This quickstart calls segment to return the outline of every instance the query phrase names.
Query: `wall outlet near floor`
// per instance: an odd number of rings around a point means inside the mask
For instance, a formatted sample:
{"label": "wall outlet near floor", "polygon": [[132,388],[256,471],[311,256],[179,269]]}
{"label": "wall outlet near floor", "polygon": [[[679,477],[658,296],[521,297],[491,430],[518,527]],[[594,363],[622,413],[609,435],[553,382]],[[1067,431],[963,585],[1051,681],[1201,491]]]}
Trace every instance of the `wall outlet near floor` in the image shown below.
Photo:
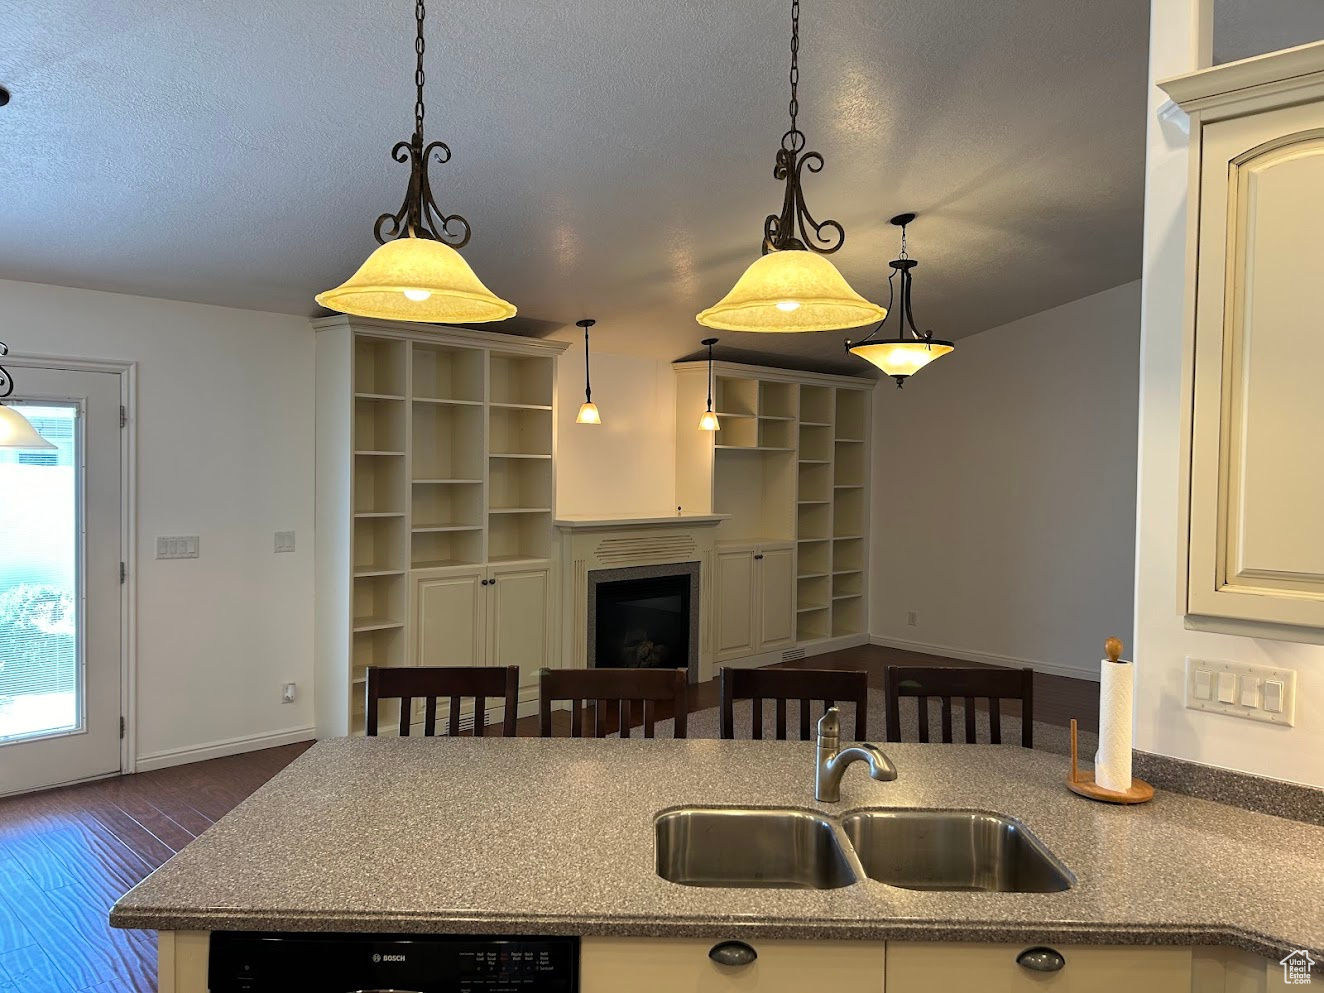
{"label": "wall outlet near floor", "polygon": [[1296,671],[1280,667],[1201,659],[1187,656],[1186,660],[1185,705],[1187,709],[1200,710],[1289,727],[1295,724]]}
{"label": "wall outlet near floor", "polygon": [[295,702],[296,696],[296,683],[292,682],[282,683],[281,700],[281,704],[291,704]]}
{"label": "wall outlet near floor", "polygon": [[278,531],[274,533],[274,553],[285,553],[295,551],[295,531]]}
{"label": "wall outlet near floor", "polygon": [[156,540],[156,560],[199,558],[199,536],[158,536]]}
{"label": "wall outlet near floor", "polygon": [[918,626],[919,620],[919,612],[912,610],[907,612],[907,626]]}

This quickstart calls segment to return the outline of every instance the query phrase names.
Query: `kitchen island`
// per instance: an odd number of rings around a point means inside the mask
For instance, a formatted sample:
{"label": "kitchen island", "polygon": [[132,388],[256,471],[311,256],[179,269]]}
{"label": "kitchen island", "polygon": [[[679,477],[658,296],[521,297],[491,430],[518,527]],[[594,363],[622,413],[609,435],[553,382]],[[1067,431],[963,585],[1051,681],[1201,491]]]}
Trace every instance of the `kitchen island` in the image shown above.
{"label": "kitchen island", "polygon": [[[167,990],[164,958],[196,956],[211,931],[438,933],[584,936],[585,990],[591,990],[590,948],[628,952],[642,940],[705,947],[718,939],[784,943],[861,942],[881,948],[927,942],[986,945],[1161,946],[1276,959],[1299,949],[1324,959],[1324,829],[1162,791],[1143,807],[1115,807],[1078,798],[1066,791],[1062,757],[1015,747],[887,744],[899,774],[896,782],[873,782],[859,766],[846,771],[840,804],[814,802],[814,743],[703,740],[451,739],[331,739],[319,743],[117,903],[110,916],[114,926],[162,931],[163,992]],[[1064,891],[1028,893],[928,891],[897,888],[865,878],[835,889],[698,888],[665,881],[655,873],[654,817],[683,806],[794,808],[837,816],[863,808],[935,808],[992,811],[1021,820],[1071,872],[1074,884]]]}

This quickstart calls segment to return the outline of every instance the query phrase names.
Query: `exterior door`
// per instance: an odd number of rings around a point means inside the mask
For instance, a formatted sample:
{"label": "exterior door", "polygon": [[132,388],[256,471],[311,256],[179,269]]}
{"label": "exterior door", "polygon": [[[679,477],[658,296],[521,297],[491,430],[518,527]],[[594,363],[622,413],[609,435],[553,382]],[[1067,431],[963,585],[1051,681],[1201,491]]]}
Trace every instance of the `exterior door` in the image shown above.
{"label": "exterior door", "polygon": [[23,368],[12,402],[56,448],[51,450],[0,449],[0,795],[115,774],[121,770],[122,602],[120,377],[113,373]]}
{"label": "exterior door", "polygon": [[412,592],[411,615],[415,619],[416,641],[410,662],[417,666],[475,666],[484,664],[486,651],[484,619],[485,597],[485,572],[480,566],[433,570],[415,573]]}
{"label": "exterior door", "polygon": [[758,553],[763,556],[758,562],[760,626],[758,649],[762,651],[776,650],[792,646],[795,641],[795,575],[793,546],[763,546]]}
{"label": "exterior door", "polygon": [[755,630],[755,575],[754,548],[745,549],[718,550],[717,559],[716,608],[717,618],[717,642],[716,651],[718,662],[754,654]]}
{"label": "exterior door", "polygon": [[495,666],[519,665],[521,689],[537,689],[539,669],[552,665],[552,626],[550,612],[550,568],[546,566],[507,566],[489,568],[488,608],[489,648],[487,664]]}

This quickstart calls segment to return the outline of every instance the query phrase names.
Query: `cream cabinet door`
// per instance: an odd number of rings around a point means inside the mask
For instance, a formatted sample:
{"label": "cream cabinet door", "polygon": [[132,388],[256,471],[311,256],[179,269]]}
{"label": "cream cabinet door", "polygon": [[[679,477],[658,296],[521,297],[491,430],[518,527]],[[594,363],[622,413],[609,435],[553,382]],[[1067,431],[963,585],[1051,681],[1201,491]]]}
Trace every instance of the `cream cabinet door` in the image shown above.
{"label": "cream cabinet door", "polygon": [[1324,364],[1324,277],[1324,103],[1313,103],[1216,121],[1202,127],[1200,209],[1196,290],[1187,613],[1324,628],[1324,456],[1324,393],[1318,383]]}
{"label": "cream cabinet door", "polygon": [[538,670],[551,665],[553,628],[552,621],[551,574],[549,565],[492,567],[488,570],[487,643],[486,664],[496,666],[519,665],[521,688],[537,688]]}
{"label": "cream cabinet door", "polygon": [[759,636],[756,648],[760,651],[772,651],[792,646],[795,642],[795,595],[796,587],[793,545],[788,544],[783,546],[761,546],[756,554],[759,612]]}
{"label": "cream cabinet door", "polygon": [[756,641],[755,547],[719,549],[717,556],[716,608],[717,622],[717,662],[754,654]]}
{"label": "cream cabinet door", "polygon": [[484,664],[487,650],[485,569],[475,566],[414,572],[411,590],[411,613],[414,635],[409,664],[419,666],[471,666]]}
{"label": "cream cabinet door", "polygon": [[978,990],[982,993],[1117,993],[1191,993],[1193,952],[1190,948],[1079,946],[1051,946],[1064,960],[1059,971],[1038,972],[1018,963],[1018,956],[1034,945],[1008,944],[974,944],[935,942],[888,942],[886,952],[886,993],[930,993],[937,990]]}

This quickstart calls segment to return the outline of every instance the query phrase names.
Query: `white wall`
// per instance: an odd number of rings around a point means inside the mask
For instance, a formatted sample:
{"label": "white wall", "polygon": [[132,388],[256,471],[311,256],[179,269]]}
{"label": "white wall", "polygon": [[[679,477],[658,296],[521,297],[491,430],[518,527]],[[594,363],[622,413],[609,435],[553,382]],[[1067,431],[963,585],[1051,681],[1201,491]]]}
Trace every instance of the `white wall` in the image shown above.
{"label": "white wall", "polygon": [[[0,280],[0,303],[5,337],[14,353],[138,362],[137,419],[138,566],[137,751],[141,767],[209,756],[191,751],[242,737],[289,741],[312,736],[313,481],[313,334],[303,318]],[[155,561],[156,535],[199,534],[198,560]],[[297,552],[274,555],[273,531],[290,529],[297,531]],[[280,705],[280,683],[296,680],[302,692],[294,705]]]}
{"label": "white wall", "polygon": [[584,399],[584,347],[581,339],[561,356],[558,372],[558,417],[557,513],[582,515],[645,514],[671,515],[675,513],[675,377],[669,362],[592,351],[592,395],[603,419],[600,425],[579,425],[574,420]]}
{"label": "white wall", "polygon": [[[1182,462],[1181,413],[1185,392],[1183,377],[1192,346],[1184,327],[1183,303],[1188,172],[1187,136],[1174,122],[1163,123],[1156,114],[1166,98],[1152,81],[1196,69],[1202,40],[1196,14],[1201,0],[1167,0],[1152,7],[1141,363],[1139,510],[1136,599],[1137,747],[1157,753],[1324,788],[1324,646],[1189,630],[1179,610],[1178,565],[1181,552],[1178,539],[1179,476]],[[1297,725],[1291,729],[1187,710],[1183,706],[1184,659],[1188,655],[1289,667],[1298,670]]]}
{"label": "white wall", "polygon": [[[1114,634],[1129,640],[1132,618],[1136,406],[1140,283],[1133,282],[959,341],[956,350],[898,390],[888,378],[875,391],[873,438],[871,634],[884,642],[920,646],[946,654],[1097,677],[1104,638]],[[919,611],[918,626],[907,625],[907,612]]]}

